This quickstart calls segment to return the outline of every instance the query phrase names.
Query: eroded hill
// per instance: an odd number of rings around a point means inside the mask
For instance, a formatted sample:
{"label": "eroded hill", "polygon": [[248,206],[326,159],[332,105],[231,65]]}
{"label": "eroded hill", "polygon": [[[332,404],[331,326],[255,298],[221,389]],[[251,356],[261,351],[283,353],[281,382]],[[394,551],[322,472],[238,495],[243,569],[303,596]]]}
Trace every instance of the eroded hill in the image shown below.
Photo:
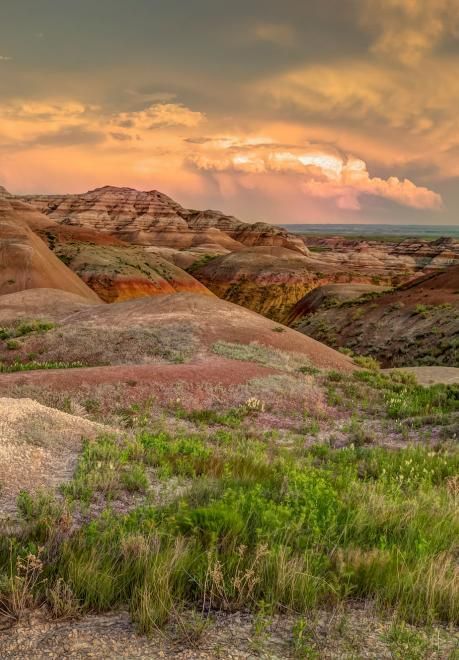
{"label": "eroded hill", "polygon": [[[443,365],[448,366],[459,366],[459,267],[455,266],[442,272],[430,274],[392,291],[381,294],[376,293],[352,302],[336,302],[311,314],[307,314],[308,304],[307,298],[297,305],[297,319],[294,325],[300,331],[336,348],[347,348],[359,354],[375,356],[385,366]],[[301,318],[302,308],[305,315]]]}

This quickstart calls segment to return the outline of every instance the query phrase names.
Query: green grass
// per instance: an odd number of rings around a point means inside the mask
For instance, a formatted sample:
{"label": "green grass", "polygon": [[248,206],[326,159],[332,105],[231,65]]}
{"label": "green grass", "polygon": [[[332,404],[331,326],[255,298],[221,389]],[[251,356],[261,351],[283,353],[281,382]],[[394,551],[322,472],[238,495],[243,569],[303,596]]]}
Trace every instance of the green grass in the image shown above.
{"label": "green grass", "polygon": [[44,333],[56,327],[54,323],[37,320],[33,320],[31,321],[24,321],[14,326],[8,327],[0,327],[0,339],[5,340],[25,336],[35,332]]}
{"label": "green grass", "polygon": [[[101,611],[126,605],[141,630],[149,633],[166,622],[172,613],[186,605],[207,609],[257,609],[262,601],[269,611],[306,613],[315,608],[341,603],[351,599],[370,599],[383,609],[397,612],[401,621],[459,623],[459,592],[456,559],[459,548],[459,519],[454,485],[459,471],[459,451],[450,449],[432,451],[421,447],[395,451],[370,446],[333,450],[321,444],[302,451],[300,455],[245,438],[216,444],[198,437],[174,437],[144,430],[133,438],[118,439],[107,436],[86,444],[74,479],[64,490],[63,502],[44,495],[21,495],[19,506],[26,523],[20,534],[0,537],[0,572],[11,586],[19,557],[40,553],[44,579],[65,584],[80,611]],[[109,503],[123,491],[139,494],[148,490],[147,470],[153,470],[164,483],[175,474],[193,479],[188,491],[162,505],[142,504],[123,514],[116,514]],[[100,514],[81,519],[76,512],[102,494],[107,504]],[[48,598],[41,579],[32,587],[37,603]],[[81,521],[71,532],[71,515]]]}
{"label": "green grass", "polygon": [[265,366],[279,369],[287,371],[292,371],[309,366],[307,358],[301,354],[297,354],[270,347],[254,342],[248,344],[234,343],[222,341],[218,341],[212,347],[212,351],[218,355],[229,359],[259,363]]}
{"label": "green grass", "polygon": [[408,423],[415,427],[446,423],[452,415],[459,411],[459,388],[457,384],[446,385],[440,384],[427,387],[419,385],[412,374],[405,372],[390,372],[386,373],[375,370],[369,371],[362,370],[347,376],[339,372],[329,372],[324,379],[328,389],[328,404],[362,414],[387,418],[394,421]]}
{"label": "green grass", "polygon": [[[456,415],[459,409],[458,386],[421,387],[409,373],[362,370],[347,375],[336,371],[315,373],[315,385],[325,388],[337,407],[352,413],[340,425],[349,445],[337,450],[331,440],[310,446],[304,436],[324,435],[322,424],[301,410],[302,431],[295,442],[283,443],[256,429],[258,413],[262,411],[255,398],[228,409],[174,410],[175,433],[157,429],[141,404],[128,410],[129,432],[85,442],[73,479],[62,488],[59,496],[22,493],[18,499],[21,523],[0,533],[0,610],[19,611],[22,603],[46,604],[55,612],[94,612],[127,607],[140,630],[149,634],[185,608],[200,611],[251,611],[255,614],[254,645],[262,640],[268,613],[294,613],[300,616],[295,629],[295,650],[313,658],[317,648],[305,623],[314,611],[363,600],[396,617],[386,641],[395,657],[411,657],[425,642],[408,625],[459,624],[459,516],[458,501],[459,447],[444,442],[432,447],[418,445],[395,449],[375,446],[366,421],[383,420],[390,429],[402,422],[416,428]],[[298,387],[310,387],[309,369],[303,378],[295,368]]]}
{"label": "green grass", "polygon": [[85,366],[85,364],[79,361],[67,362],[61,362],[47,361],[41,362],[33,360],[28,362],[22,362],[16,361],[10,364],[0,363],[0,373],[7,373],[36,370],[57,369],[62,369],[81,368]]}

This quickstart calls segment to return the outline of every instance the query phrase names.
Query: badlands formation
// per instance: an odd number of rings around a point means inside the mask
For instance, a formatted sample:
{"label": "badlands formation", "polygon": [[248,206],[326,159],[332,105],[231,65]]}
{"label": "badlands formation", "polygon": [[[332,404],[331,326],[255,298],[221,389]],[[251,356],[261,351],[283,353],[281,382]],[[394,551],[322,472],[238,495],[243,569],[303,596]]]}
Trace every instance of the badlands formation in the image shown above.
{"label": "badlands formation", "polygon": [[[160,193],[104,188],[83,195],[18,198],[0,190],[0,654],[1,658],[82,657],[206,658],[229,657],[348,657],[350,648],[361,657],[395,658],[392,639],[407,619],[412,640],[427,625],[441,657],[453,657],[459,598],[454,580],[457,563],[457,467],[458,371],[449,367],[457,361],[459,266],[449,264],[442,245],[396,248],[356,246],[350,251],[309,249],[302,238],[262,223],[251,225],[214,211],[188,211]],[[379,370],[368,354],[380,358],[384,366],[438,364],[421,371]]]}
{"label": "badlands formation", "polygon": [[[398,242],[295,235],[283,229],[262,223],[248,224],[220,212],[188,210],[159,191],[140,192],[132,189],[106,186],[80,195],[16,197],[0,189],[0,223],[1,251],[0,294],[19,292],[29,288],[60,289],[93,303],[117,303],[139,298],[187,293],[208,298],[207,314],[217,313],[219,298],[256,312],[276,322],[286,324],[331,346],[374,355],[388,365],[427,363],[431,355],[435,364],[457,363],[456,336],[458,332],[455,310],[458,304],[453,275],[459,266],[459,243],[453,239],[424,240],[408,239]],[[415,313],[419,305],[427,305],[431,312]],[[429,301],[435,289],[437,293],[434,304]],[[240,307],[234,307],[235,316],[242,314]]]}
{"label": "badlands formation", "polygon": [[[204,292],[195,279],[218,296],[281,322],[287,321],[294,306],[308,292],[320,285],[335,284],[357,284],[391,286],[402,284],[421,274],[459,263],[459,243],[450,238],[437,241],[408,240],[397,244],[373,241],[352,241],[334,238],[306,239],[265,223],[246,223],[218,211],[199,211],[187,209],[159,191],[142,192],[131,189],[106,186],[80,195],[54,196],[28,196],[21,199],[53,223],[54,229],[42,233],[52,249],[106,301],[122,300],[173,289]],[[101,245],[103,249],[87,248],[88,243]],[[166,260],[182,271],[166,267]],[[109,243],[121,250],[108,249]],[[128,244],[133,248],[130,252],[124,249]]]}
{"label": "badlands formation", "polygon": [[343,301],[324,287],[312,292],[296,305],[291,315],[292,325],[302,332],[336,348],[347,348],[359,354],[374,356],[385,366],[443,365],[449,367],[459,367],[459,264],[440,272],[432,272],[394,290],[386,292],[370,291],[359,299]]}
{"label": "badlands formation", "polygon": [[72,226],[85,227],[114,235],[136,245],[152,245],[183,249],[201,245],[206,245],[235,250],[254,245],[278,245],[302,252],[307,251],[302,241],[285,230],[263,223],[258,223],[251,225],[217,211],[199,211],[186,209],[166,195],[157,191],[142,192],[129,188],[118,188],[107,186],[79,195],[55,196],[25,196],[24,200],[56,222]]}

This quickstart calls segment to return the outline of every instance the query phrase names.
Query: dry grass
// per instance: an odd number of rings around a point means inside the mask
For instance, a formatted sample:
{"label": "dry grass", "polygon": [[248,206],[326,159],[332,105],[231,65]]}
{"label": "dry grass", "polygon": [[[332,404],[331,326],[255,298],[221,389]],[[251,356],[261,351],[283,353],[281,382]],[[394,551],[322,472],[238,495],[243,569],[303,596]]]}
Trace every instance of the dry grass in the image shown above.
{"label": "dry grass", "polygon": [[70,362],[79,361],[87,366],[154,363],[161,362],[182,362],[190,359],[197,350],[197,340],[188,327],[178,324],[165,327],[146,328],[134,326],[130,329],[122,328],[118,329],[100,328],[82,325],[75,326],[63,325],[44,334],[27,336],[21,339],[19,350],[11,351],[6,350],[1,357],[7,363],[20,358],[36,359],[42,362]]}

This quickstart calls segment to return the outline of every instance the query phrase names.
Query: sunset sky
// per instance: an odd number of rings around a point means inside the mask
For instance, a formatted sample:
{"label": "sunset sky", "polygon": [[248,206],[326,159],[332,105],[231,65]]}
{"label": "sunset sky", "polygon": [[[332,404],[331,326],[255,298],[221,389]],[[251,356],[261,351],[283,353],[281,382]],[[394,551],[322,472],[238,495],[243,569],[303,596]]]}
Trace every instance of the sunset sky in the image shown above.
{"label": "sunset sky", "polygon": [[221,209],[245,219],[275,222],[365,222],[459,224],[459,0],[53,0],[2,0],[0,7],[0,184],[17,193],[81,192],[107,184],[161,190],[188,207]]}

